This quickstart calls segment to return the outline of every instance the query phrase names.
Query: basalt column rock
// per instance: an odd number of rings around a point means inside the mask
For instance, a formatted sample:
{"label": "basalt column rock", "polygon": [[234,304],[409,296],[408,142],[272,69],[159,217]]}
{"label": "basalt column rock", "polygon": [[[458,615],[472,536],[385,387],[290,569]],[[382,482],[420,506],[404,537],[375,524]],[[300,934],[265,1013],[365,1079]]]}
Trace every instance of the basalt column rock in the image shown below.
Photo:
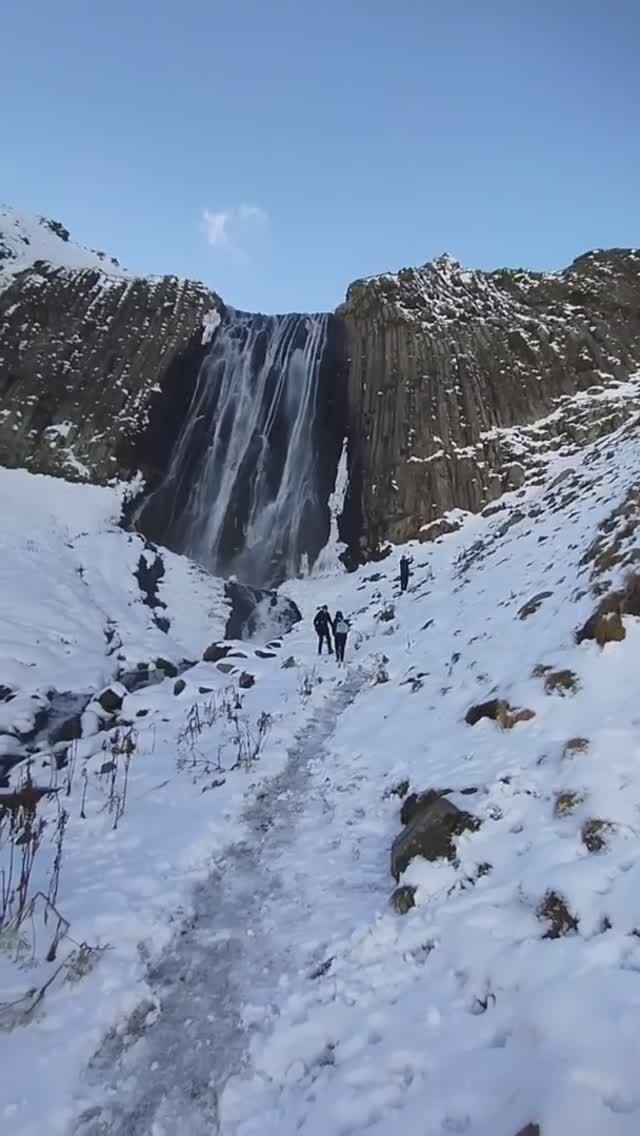
{"label": "basalt column rock", "polygon": [[[128,478],[140,469],[152,484],[166,463],[205,352],[203,319],[223,308],[220,299],[202,285],[172,277],[151,278],[115,277],[98,269],[70,270],[39,261],[15,276],[10,285],[0,290],[0,465],[103,483],[114,477]],[[152,415],[156,428],[147,431]]]}
{"label": "basalt column rock", "polygon": [[549,415],[562,397],[625,379],[640,366],[640,253],[616,250],[586,254],[559,274],[466,271],[448,256],[424,266],[353,283],[337,315],[344,321],[349,372],[351,490],[346,513],[350,544],[359,529],[356,558],[374,556],[386,541],[400,541],[419,536],[421,528],[453,506],[475,511],[513,485],[513,453],[503,428],[527,424]]}

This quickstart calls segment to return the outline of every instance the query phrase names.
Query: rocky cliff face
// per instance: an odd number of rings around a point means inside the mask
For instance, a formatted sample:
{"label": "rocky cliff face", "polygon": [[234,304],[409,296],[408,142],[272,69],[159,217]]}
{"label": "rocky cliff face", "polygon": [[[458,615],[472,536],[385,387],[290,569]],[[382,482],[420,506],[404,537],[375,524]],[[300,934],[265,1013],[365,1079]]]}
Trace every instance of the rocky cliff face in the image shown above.
{"label": "rocky cliff face", "polygon": [[[602,396],[640,367],[640,254],[627,250],[587,253],[561,274],[536,274],[516,271],[468,272],[448,256],[428,265],[353,283],[339,312],[345,323],[349,364],[352,487],[347,529],[359,533],[358,556],[375,555],[385,541],[399,541],[434,532],[430,522],[453,507],[477,511],[524,475],[513,463],[527,448],[515,428],[547,418],[542,434],[549,436],[571,427],[563,413],[575,392],[589,392],[594,401],[591,414],[580,404],[583,440],[616,425],[616,414],[603,413]],[[539,442],[535,430],[529,437],[533,451]]]}
{"label": "rocky cliff face", "polygon": [[[224,454],[209,480],[198,472],[214,438],[222,439],[241,472],[228,490],[223,534],[235,556],[248,535],[246,519],[256,496],[252,467],[260,467],[270,498],[305,515],[301,545],[312,560],[328,528],[327,500],[344,432],[348,429],[350,484],[340,530],[353,561],[380,555],[388,541],[436,538],[452,509],[481,510],[506,490],[540,477],[548,453],[566,444],[576,446],[618,427],[640,398],[640,322],[640,253],[626,250],[589,253],[559,274],[465,271],[452,258],[354,283],[336,317],[255,317],[271,327],[243,355],[221,349],[239,318],[203,285],[171,278],[134,278],[104,254],[76,246],[59,223],[30,219],[0,208],[0,464],[101,482],[142,473],[148,491],[163,489],[137,515],[153,537],[170,543],[189,500],[197,498],[197,516],[211,518],[224,471],[227,481],[234,464]],[[326,348],[318,355],[318,388],[308,383],[305,320],[309,328],[329,326]],[[302,465],[291,457],[294,442],[318,470],[311,511],[304,512]],[[253,460],[267,437],[249,397],[254,387],[268,397],[269,459]],[[313,428],[295,408],[305,381],[315,410]],[[175,461],[192,419],[199,442]],[[242,418],[251,426],[241,447],[235,445],[233,431]],[[211,403],[206,416],[195,413],[200,390]],[[290,339],[276,331],[290,327],[300,330]],[[243,390],[242,413],[233,411]],[[276,493],[279,483],[296,491]]]}
{"label": "rocky cliff face", "polygon": [[20,223],[5,211],[0,221],[0,341],[0,464],[103,483],[115,476],[127,479],[139,470],[152,481],[171,444],[183,407],[188,403],[205,346],[207,318],[211,324],[222,305],[218,297],[199,284],[170,277],[152,279],[129,276],[114,260],[72,244],[65,228],[52,222]]}

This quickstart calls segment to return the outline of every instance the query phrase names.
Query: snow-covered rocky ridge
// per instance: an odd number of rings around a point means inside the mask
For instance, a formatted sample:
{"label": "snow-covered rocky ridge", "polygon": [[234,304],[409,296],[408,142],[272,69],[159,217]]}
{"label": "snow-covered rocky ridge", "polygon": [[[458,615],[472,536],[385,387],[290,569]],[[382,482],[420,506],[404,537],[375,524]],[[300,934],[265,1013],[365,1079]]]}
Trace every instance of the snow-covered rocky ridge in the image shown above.
{"label": "snow-covered rocky ridge", "polygon": [[[631,1136],[640,1112],[634,1045],[640,988],[639,809],[637,674],[640,648],[636,585],[640,422],[634,412],[615,432],[578,450],[551,453],[537,481],[504,497],[498,513],[464,517],[460,528],[428,545],[408,545],[415,559],[408,593],[397,595],[397,555],[347,576],[336,571],[286,585],[304,621],[271,645],[233,642],[201,655],[223,635],[226,613],[221,586],[166,552],[157,595],[167,608],[148,607],[134,575],[141,555],[154,562],[140,538],[117,529],[118,492],[3,471],[0,486],[7,525],[2,560],[3,639],[0,681],[13,697],[0,705],[4,731],[15,729],[52,689],[99,694],[118,666],[151,663],[153,684],[88,706],[60,770],[52,754],[33,759],[32,782],[60,791],[37,802],[36,816],[48,821],[32,870],[34,906],[16,934],[3,932],[0,977],[1,1116],[13,1133],[262,1136],[386,1136],[400,1127],[431,1134],[468,1131],[473,1136]],[[448,856],[413,858],[396,882],[391,875],[390,846],[412,827],[410,794],[435,790],[460,811]],[[310,621],[319,602],[343,609],[352,622],[346,669],[317,656]],[[50,905],[61,809],[66,815],[54,918]],[[24,763],[12,771],[12,789],[25,779]],[[181,672],[163,677],[158,657]]]}
{"label": "snow-covered rocky ridge", "polygon": [[117,259],[102,252],[87,248],[72,240],[68,231],[61,223],[19,211],[4,205],[0,205],[0,289],[7,287],[19,273],[29,270],[37,263],[67,270],[96,270],[116,278],[125,278],[131,276],[119,263]]}
{"label": "snow-covered rocky ridge", "polygon": [[179,426],[182,403],[187,400],[222,304],[218,296],[200,283],[171,276],[147,277],[130,275],[114,259],[76,244],[62,224],[3,207],[0,211],[0,465],[106,484],[117,478],[134,479],[140,472],[152,479]]}

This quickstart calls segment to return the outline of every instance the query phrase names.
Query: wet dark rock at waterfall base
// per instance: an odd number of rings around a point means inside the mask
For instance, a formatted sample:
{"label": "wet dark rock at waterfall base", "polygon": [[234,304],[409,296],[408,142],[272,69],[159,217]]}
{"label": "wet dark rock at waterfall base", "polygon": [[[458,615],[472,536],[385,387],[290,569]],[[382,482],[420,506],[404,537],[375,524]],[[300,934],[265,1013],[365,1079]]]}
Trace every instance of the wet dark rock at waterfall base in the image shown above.
{"label": "wet dark rock at waterfall base", "polygon": [[297,605],[291,600],[277,592],[254,588],[240,583],[234,580],[228,580],[225,585],[225,595],[232,605],[225,631],[225,638],[239,640],[250,639],[261,633],[268,639],[272,637],[275,630],[283,634],[290,630],[302,617]]}

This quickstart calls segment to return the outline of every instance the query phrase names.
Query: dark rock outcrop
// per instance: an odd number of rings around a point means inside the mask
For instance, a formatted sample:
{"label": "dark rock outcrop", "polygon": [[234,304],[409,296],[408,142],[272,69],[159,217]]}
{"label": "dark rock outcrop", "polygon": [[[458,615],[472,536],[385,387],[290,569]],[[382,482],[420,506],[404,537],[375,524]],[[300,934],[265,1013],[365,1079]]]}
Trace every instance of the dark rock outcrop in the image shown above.
{"label": "dark rock outcrop", "polygon": [[[388,540],[400,542],[420,535],[421,528],[454,506],[477,512],[500,493],[524,480],[503,428],[530,423],[560,409],[563,397],[627,377],[640,364],[640,253],[612,249],[579,257],[564,273],[544,274],[505,270],[489,273],[466,271],[448,256],[422,267],[354,282],[339,313],[345,322],[350,371],[349,396],[351,419],[351,498],[348,503],[351,531],[360,531],[358,556],[370,557]],[[559,415],[547,424],[550,432],[563,430]],[[586,425],[575,443],[592,440]]]}
{"label": "dark rock outcrop", "polygon": [[397,881],[413,858],[421,856],[429,860],[444,858],[451,860],[455,858],[455,837],[465,831],[478,829],[479,819],[458,808],[445,797],[431,790],[417,797],[408,822],[393,843],[391,851],[391,873]]}
{"label": "dark rock outcrop", "polygon": [[127,478],[139,470],[153,483],[168,457],[204,353],[203,318],[213,310],[222,310],[221,300],[201,284],[173,278],[118,278],[98,269],[66,269],[38,260],[14,277],[0,292],[0,464],[82,480],[105,482],[115,476]]}
{"label": "dark rock outcrop", "polygon": [[[354,282],[336,316],[328,318],[311,432],[315,492],[297,539],[298,551],[313,561],[329,532],[328,500],[344,433],[348,434],[349,483],[338,533],[348,546],[343,558],[348,567],[389,552],[389,541],[433,540],[457,526],[456,508],[480,511],[499,495],[539,476],[544,454],[561,443],[579,446],[619,427],[640,399],[630,388],[616,395],[616,384],[640,368],[640,252],[616,249],[585,254],[560,274],[467,271],[448,256],[421,267]],[[0,464],[97,482],[143,474],[145,499],[132,504],[128,516],[147,536],[206,561],[192,532],[188,542],[181,526],[219,408],[212,393],[211,421],[196,429],[178,478],[166,477],[186,422],[209,339],[213,353],[235,317],[217,295],[200,284],[169,277],[150,279],[127,276],[107,256],[76,248],[62,224],[39,221],[46,254],[26,249],[30,238],[1,231],[9,223],[4,213],[0,225]],[[243,466],[225,515],[216,567],[242,563],[251,471]],[[243,579],[271,583],[285,574],[275,549],[276,563],[241,573]],[[278,417],[269,478],[282,466],[287,432]],[[245,324],[263,323],[283,328],[283,317],[243,317]],[[296,335],[305,336],[303,317],[295,317]],[[165,617],[156,615],[158,626],[167,631]],[[57,261],[54,246],[65,251]]]}

